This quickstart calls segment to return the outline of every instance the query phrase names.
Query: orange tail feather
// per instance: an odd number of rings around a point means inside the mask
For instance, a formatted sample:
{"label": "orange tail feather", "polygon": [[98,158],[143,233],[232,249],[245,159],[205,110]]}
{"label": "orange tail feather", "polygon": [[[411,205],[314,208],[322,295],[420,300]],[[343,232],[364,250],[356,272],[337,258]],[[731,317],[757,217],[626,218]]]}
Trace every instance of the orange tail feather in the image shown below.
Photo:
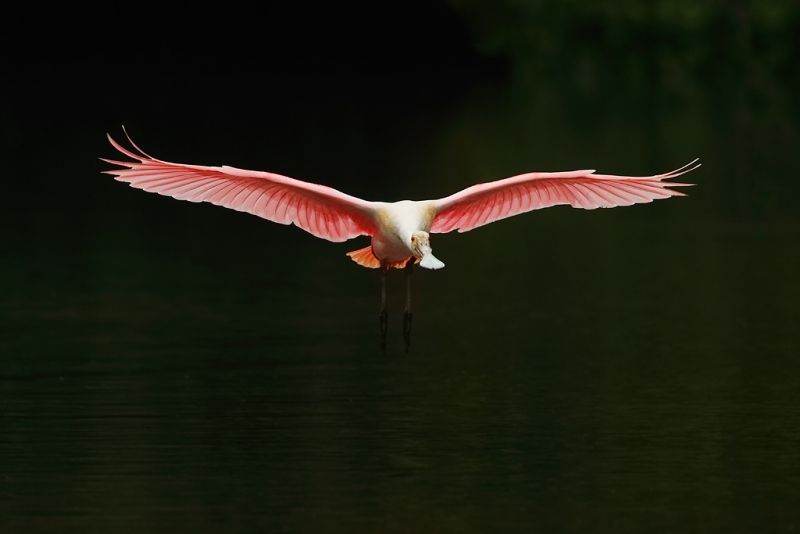
{"label": "orange tail feather", "polygon": [[364,267],[373,269],[380,268],[381,264],[380,260],[376,257],[372,251],[372,247],[371,245],[364,248],[349,252],[346,254],[355,262]]}
{"label": "orange tail feather", "polygon": [[[364,248],[349,252],[346,254],[354,261],[360,265],[367,268],[376,269],[381,267],[381,262],[374,254],[371,245]],[[404,268],[410,257],[400,261],[387,263],[387,267],[400,269]],[[416,262],[419,262],[418,258]]]}

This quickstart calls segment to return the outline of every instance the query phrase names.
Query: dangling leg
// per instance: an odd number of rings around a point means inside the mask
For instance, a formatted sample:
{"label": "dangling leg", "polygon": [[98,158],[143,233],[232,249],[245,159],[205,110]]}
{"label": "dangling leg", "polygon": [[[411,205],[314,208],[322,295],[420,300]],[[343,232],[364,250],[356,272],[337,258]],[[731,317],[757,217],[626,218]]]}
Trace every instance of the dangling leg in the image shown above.
{"label": "dangling leg", "polygon": [[408,352],[410,347],[411,329],[412,316],[411,309],[411,279],[412,269],[415,262],[415,257],[412,256],[405,265],[407,292],[407,296],[406,305],[404,313],[404,337],[406,352]]}
{"label": "dangling leg", "polygon": [[381,276],[381,311],[379,316],[380,324],[381,342],[380,340],[381,349],[385,355],[386,345],[386,335],[387,331],[388,315],[386,311],[386,275],[387,269],[382,266],[380,270]]}

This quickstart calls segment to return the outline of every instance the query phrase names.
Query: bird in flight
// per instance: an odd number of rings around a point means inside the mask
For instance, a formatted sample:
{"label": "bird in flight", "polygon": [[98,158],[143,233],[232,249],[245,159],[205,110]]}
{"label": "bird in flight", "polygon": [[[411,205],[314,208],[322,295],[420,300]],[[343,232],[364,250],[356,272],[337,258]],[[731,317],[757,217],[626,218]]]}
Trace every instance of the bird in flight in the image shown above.
{"label": "bird in flight", "polygon": [[404,313],[404,339],[407,352],[410,346],[411,322],[411,274],[414,264],[430,269],[440,269],[445,265],[432,254],[430,233],[463,232],[525,212],[557,205],[569,205],[576,208],[590,209],[632,205],[685,194],[669,188],[693,184],[664,182],[700,167],[696,160],[672,172],[644,177],[636,177],[596,174],[594,170],[528,173],[492,182],[474,185],[452,195],[437,200],[386,202],[365,201],[326,186],[310,183],[268,172],[247,170],[226,166],[216,167],[174,163],[152,158],[127,137],[135,152],[125,149],[109,135],[109,141],[117,150],[134,161],[102,160],[123,168],[105,171],[133,187],[191,202],[206,202],[249,213],[280,224],[293,224],[317,237],[337,243],[363,235],[372,236],[369,246],[347,253],[358,265],[380,270],[382,283],[380,320],[381,348],[385,352],[387,323],[385,276],[391,268],[405,269],[407,295]]}

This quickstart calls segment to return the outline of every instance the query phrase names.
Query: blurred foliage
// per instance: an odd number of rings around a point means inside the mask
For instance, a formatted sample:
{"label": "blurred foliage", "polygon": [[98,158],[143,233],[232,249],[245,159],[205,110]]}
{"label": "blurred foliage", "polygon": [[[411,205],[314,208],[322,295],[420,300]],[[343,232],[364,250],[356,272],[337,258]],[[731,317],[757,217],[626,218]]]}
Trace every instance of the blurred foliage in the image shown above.
{"label": "blurred foliage", "polygon": [[[575,144],[579,130],[587,130],[592,141],[586,141],[579,152],[587,154],[593,144],[610,137],[607,153],[617,154],[626,142],[630,152],[654,161],[671,146],[683,147],[676,152],[699,156],[710,174],[703,177],[704,188],[714,188],[713,198],[720,210],[739,213],[773,213],[781,203],[785,212],[793,212],[800,196],[796,150],[800,137],[800,112],[796,96],[800,81],[800,3],[788,0],[627,0],[609,1],[571,0],[448,0],[470,26],[477,51],[507,60],[516,94],[509,108],[507,120],[534,121],[545,133],[536,146],[543,147],[565,124],[576,134],[562,136],[559,144]],[[625,136],[610,125],[627,121],[626,132],[636,132],[634,139]],[[542,108],[536,116],[520,113],[525,105]],[[600,154],[593,154],[593,161],[600,161]]]}
{"label": "blurred foliage", "polygon": [[800,82],[797,66],[800,61],[800,4],[791,0],[622,0],[614,1],[566,0],[449,0],[450,4],[465,17],[472,29],[478,50],[488,55],[500,54],[509,57],[516,72],[529,75],[562,73],[590,84],[592,77],[620,77],[633,81],[640,77],[669,79],[675,85],[688,79],[732,81],[743,75],[757,75],[762,71],[787,81]]}

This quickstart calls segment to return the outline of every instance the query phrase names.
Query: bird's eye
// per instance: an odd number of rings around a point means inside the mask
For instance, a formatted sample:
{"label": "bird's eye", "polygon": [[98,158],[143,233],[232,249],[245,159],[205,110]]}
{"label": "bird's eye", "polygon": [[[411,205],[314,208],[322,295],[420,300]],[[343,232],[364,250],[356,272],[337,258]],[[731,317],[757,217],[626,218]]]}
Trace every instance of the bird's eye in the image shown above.
{"label": "bird's eye", "polygon": [[413,244],[416,240],[416,237],[414,236],[413,237],[412,235],[411,240]]}

